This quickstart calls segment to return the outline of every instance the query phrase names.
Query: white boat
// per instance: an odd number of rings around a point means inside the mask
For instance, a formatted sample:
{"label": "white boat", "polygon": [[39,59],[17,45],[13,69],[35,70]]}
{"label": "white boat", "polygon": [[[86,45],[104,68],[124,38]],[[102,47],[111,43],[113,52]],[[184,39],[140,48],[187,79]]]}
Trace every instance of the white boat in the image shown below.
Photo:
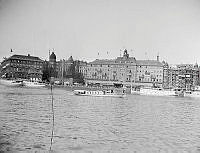
{"label": "white boat", "polygon": [[21,80],[10,80],[4,79],[0,79],[0,84],[7,86],[15,87],[22,86],[23,81]]}
{"label": "white boat", "polygon": [[138,95],[140,94],[140,89],[132,89],[131,87],[131,94]]}
{"label": "white boat", "polygon": [[113,97],[122,98],[126,96],[123,89],[122,93],[120,90],[116,90],[110,89],[112,90],[98,90],[94,91],[86,90],[74,90],[74,94],[80,96],[87,96],[102,97]]}
{"label": "white boat", "polygon": [[46,86],[45,83],[35,82],[27,81],[23,81],[23,86],[28,87],[45,87]]}
{"label": "white boat", "polygon": [[192,90],[186,91],[184,93],[184,97],[191,97],[196,98],[200,98],[200,87],[198,86],[196,87],[195,88],[195,89],[191,91]]}
{"label": "white boat", "polygon": [[177,91],[168,89],[156,88],[141,88],[140,91],[140,95],[144,95],[159,96],[177,96],[176,92]]}

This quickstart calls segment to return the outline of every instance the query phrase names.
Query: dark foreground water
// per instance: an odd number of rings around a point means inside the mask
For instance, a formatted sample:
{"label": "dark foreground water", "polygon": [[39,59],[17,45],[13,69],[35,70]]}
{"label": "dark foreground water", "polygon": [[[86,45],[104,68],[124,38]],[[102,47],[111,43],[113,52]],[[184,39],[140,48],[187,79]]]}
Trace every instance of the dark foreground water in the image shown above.
{"label": "dark foreground water", "polygon": [[55,135],[53,139],[52,151],[49,151],[51,142],[52,118],[50,89],[11,88],[0,86],[0,153],[8,152],[11,153],[41,153],[46,152],[65,153],[119,153],[187,153],[200,153],[200,99],[195,99],[172,97],[156,97],[129,95],[127,98],[85,97],[74,96],[71,91],[60,89],[53,89],[54,99],[55,123]]}

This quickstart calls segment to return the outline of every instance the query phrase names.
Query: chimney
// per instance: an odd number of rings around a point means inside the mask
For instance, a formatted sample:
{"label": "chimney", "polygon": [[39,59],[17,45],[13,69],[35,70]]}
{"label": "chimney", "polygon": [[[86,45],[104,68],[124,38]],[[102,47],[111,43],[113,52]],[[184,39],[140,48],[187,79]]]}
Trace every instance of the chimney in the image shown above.
{"label": "chimney", "polygon": [[159,61],[159,55],[157,55],[157,61]]}

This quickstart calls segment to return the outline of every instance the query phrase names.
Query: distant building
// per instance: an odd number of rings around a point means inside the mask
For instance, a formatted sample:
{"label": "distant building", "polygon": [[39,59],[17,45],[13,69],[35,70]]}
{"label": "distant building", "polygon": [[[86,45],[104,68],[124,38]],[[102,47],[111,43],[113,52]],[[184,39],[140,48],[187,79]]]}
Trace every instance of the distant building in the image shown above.
{"label": "distant building", "polygon": [[40,80],[42,79],[42,75],[43,61],[38,57],[32,56],[31,57],[29,53],[28,56],[22,55],[13,55],[10,57],[5,59],[1,62],[0,71],[0,77],[13,78],[18,78],[36,80]]}
{"label": "distant building", "polygon": [[199,85],[199,68],[197,64],[193,65],[194,64],[181,64],[173,66],[165,65],[165,69],[166,71],[165,76],[167,79],[166,78],[165,88],[177,88],[192,89],[196,86]]}
{"label": "distant building", "polygon": [[115,59],[110,59],[112,60],[107,59],[101,60],[97,59],[94,61],[87,64],[84,64],[80,65],[79,72],[81,72],[84,76],[87,84],[95,84],[110,85],[114,83],[122,83],[126,85],[130,85],[133,84],[134,86],[138,86],[142,85],[147,86],[152,86],[152,84],[156,84],[160,86],[162,85],[163,81],[163,65],[164,64],[159,61],[159,57],[157,57],[157,60],[138,60],[137,61],[135,57],[129,57],[127,50],[124,50],[124,52],[123,57],[118,57]]}
{"label": "distant building", "polygon": [[70,56],[67,60],[63,59],[59,61],[56,61],[56,56],[54,52],[53,51],[49,57],[49,62],[48,66],[49,68],[50,76],[56,78],[56,80],[62,83],[67,82],[69,82],[69,84],[73,83],[73,79],[75,78],[77,79],[76,73],[79,73],[79,66],[81,62],[82,61],[75,60],[75,62],[72,56]]}
{"label": "distant building", "polygon": [[70,56],[68,60],[64,60],[64,59],[57,62],[58,68],[58,78],[63,78],[61,77],[68,78],[72,78],[74,73],[75,69],[74,61],[72,56]]}
{"label": "distant building", "polygon": [[163,88],[169,88],[169,78],[170,80],[169,71],[169,67],[168,63],[163,61]]}

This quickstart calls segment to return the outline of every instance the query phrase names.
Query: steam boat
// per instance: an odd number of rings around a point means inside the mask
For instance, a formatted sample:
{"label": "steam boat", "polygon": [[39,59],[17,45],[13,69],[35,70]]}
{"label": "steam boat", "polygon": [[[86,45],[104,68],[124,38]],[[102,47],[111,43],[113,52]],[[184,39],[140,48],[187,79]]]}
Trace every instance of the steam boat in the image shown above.
{"label": "steam boat", "polygon": [[45,83],[38,82],[34,81],[23,81],[23,86],[28,87],[45,87],[46,86]]}
{"label": "steam boat", "polygon": [[90,90],[74,90],[74,94],[80,96],[87,96],[102,97],[116,97],[121,98],[125,97],[125,94],[123,89],[122,94],[120,91],[111,89],[112,90],[98,90],[94,91]]}

